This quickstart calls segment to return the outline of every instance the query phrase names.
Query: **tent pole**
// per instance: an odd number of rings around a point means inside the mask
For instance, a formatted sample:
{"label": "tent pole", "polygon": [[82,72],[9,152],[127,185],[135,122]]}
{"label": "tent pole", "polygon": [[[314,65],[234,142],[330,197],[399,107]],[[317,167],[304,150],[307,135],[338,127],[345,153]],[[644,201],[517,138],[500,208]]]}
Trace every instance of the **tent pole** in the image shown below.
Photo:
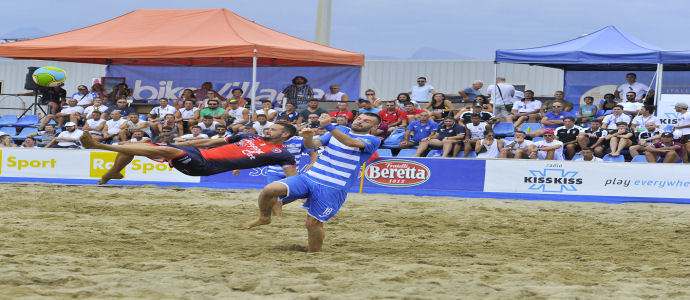
{"label": "tent pole", "polygon": [[661,95],[662,84],[663,78],[663,64],[659,63],[657,65],[657,78],[654,93],[655,91],[654,98],[654,104],[652,104],[656,107],[658,102],[659,102]]}
{"label": "tent pole", "polygon": [[257,58],[256,54],[258,49],[254,49],[254,54],[252,60],[252,83],[250,93],[251,100],[250,111],[250,121],[256,109],[256,93],[257,85],[256,87],[257,81],[256,83],[257,65]]}
{"label": "tent pole", "polygon": [[[497,89],[497,68],[498,64],[495,60],[494,62],[494,72],[493,77],[494,93]],[[492,96],[494,95],[489,95],[491,98],[491,102],[495,101],[495,97]],[[495,103],[494,106],[496,106]]]}

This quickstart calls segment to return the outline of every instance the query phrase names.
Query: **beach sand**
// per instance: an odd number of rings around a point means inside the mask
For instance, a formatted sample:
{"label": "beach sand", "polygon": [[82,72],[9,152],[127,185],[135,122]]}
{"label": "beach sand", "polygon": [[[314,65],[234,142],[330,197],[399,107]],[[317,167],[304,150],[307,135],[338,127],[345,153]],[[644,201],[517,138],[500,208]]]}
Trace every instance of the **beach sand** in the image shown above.
{"label": "beach sand", "polygon": [[690,298],[690,205],[639,203],[617,204],[427,197],[375,194],[351,194],[339,214],[326,224],[326,240],[321,253],[306,253],[305,213],[297,203],[285,205],[283,218],[268,225],[245,231],[236,230],[235,226],[257,216],[257,190],[224,190],[141,187],[109,187],[38,184],[0,184],[0,298],[161,298],[192,299],[351,299],[380,298],[441,299]]}

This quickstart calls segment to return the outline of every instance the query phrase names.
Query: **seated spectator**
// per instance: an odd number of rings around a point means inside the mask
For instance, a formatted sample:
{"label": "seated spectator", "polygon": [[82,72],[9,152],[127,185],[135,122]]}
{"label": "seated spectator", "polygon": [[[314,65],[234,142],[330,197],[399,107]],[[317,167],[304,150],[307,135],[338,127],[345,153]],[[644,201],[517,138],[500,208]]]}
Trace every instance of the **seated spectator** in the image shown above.
{"label": "seated spectator", "polygon": [[36,140],[32,137],[26,137],[23,142],[22,145],[19,146],[19,148],[39,148],[41,147],[37,146]]}
{"label": "seated spectator", "polygon": [[583,124],[588,122],[592,120],[596,117],[597,111],[597,107],[593,104],[594,100],[595,99],[591,96],[585,96],[584,99],[585,104],[580,106],[580,111],[579,115],[576,120],[576,123]]}
{"label": "seated spectator", "polygon": [[174,143],[174,139],[175,137],[173,133],[174,132],[173,128],[172,128],[168,126],[163,126],[160,130],[160,135],[156,136],[153,140],[153,143],[159,145],[165,145],[172,144]]}
{"label": "seated spectator", "polygon": [[405,110],[405,106],[408,102],[412,103],[415,108],[417,109],[421,109],[420,105],[415,101],[412,101],[409,94],[407,93],[401,93],[396,97],[395,101],[398,108],[402,110]]}
{"label": "seated spectator", "polygon": [[12,138],[10,135],[5,134],[0,136],[0,147],[4,147],[11,148],[17,147],[16,143],[15,145]]}
{"label": "seated spectator", "polygon": [[363,106],[359,109],[358,114],[368,113],[379,114],[377,113],[381,110],[378,108],[374,107],[372,103],[367,99],[359,99],[358,102]]}
{"label": "seated spectator", "polygon": [[79,85],[77,88],[78,92],[73,94],[71,97],[73,99],[77,99],[77,105],[82,107],[85,108],[88,106],[92,105],[93,100],[96,96],[93,94],[89,92],[88,88],[84,85]]}
{"label": "seated spectator", "polygon": [[325,93],[323,97],[322,96],[322,101],[347,101],[349,100],[348,95],[343,92],[340,90],[340,86],[336,84],[333,84],[329,86],[329,93]]}
{"label": "seated spectator", "polygon": [[553,103],[558,102],[562,104],[563,108],[562,110],[566,112],[570,112],[573,108],[574,107],[573,103],[569,102],[570,101],[565,100],[565,95],[563,91],[556,91],[554,94],[554,98],[553,100],[549,100],[543,103],[543,105],[541,109],[541,114],[542,116],[547,113],[551,111],[553,107]]}
{"label": "seated spectator", "polygon": [[202,133],[207,135],[210,136],[215,134],[216,126],[221,124],[213,119],[211,116],[205,116],[202,118],[202,122],[197,125],[201,127]]}
{"label": "seated spectator", "polygon": [[240,130],[239,132],[235,133],[236,134],[243,133],[247,134],[254,133],[254,127],[253,129],[252,125],[244,125]]}
{"label": "seated spectator", "polygon": [[[96,97],[107,100],[108,96],[104,86],[100,83],[97,82],[92,85],[90,92],[93,96],[95,99]],[[104,100],[104,105],[110,106],[114,104],[115,102],[110,100],[107,104]]]}
{"label": "seated spectator", "polygon": [[399,148],[411,148],[417,145],[425,138],[438,129],[438,125],[435,121],[430,121],[430,116],[427,111],[423,111],[418,115],[419,119],[409,124],[406,129],[403,139],[399,144]]}
{"label": "seated spectator", "polygon": [[541,117],[539,113],[542,105],[541,101],[534,99],[534,92],[530,90],[526,90],[524,93],[524,98],[520,101],[514,101],[512,109],[511,114],[506,117],[506,121],[513,123],[515,128],[520,128],[521,125],[526,121],[531,123],[535,123],[539,121]]}
{"label": "seated spectator", "polygon": [[594,149],[594,154],[599,158],[603,157],[605,151],[608,146],[608,140],[605,138],[608,133],[608,131],[601,127],[602,124],[600,120],[596,119],[589,122],[590,127],[586,129],[578,135],[577,139],[578,145],[581,149],[585,148],[589,148]]}
{"label": "seated spectator", "polygon": [[416,107],[416,104],[412,102],[408,101],[403,105],[404,109],[405,114],[406,112],[407,118],[407,124],[409,124],[418,119],[417,118],[417,117],[420,113],[426,111],[424,110]]}
{"label": "seated spectator", "polygon": [[600,158],[593,155],[594,153],[592,149],[588,147],[584,147],[580,152],[581,156],[583,157],[574,160],[574,161],[578,161],[597,162],[602,162],[604,161]]}
{"label": "seated spectator", "polygon": [[354,115],[348,109],[348,103],[346,102],[339,102],[336,106],[336,110],[329,113],[330,118],[331,116],[332,122],[335,122],[337,117],[343,115],[347,117],[348,123],[351,123],[354,117]]}
{"label": "seated spectator", "polygon": [[554,133],[559,141],[560,141],[564,144],[565,150],[566,159],[569,160],[574,156],[578,149],[577,150],[578,143],[577,139],[578,135],[586,130],[579,126],[575,125],[575,118],[571,116],[563,118],[563,126],[557,127],[554,131]]}
{"label": "seated spectator", "polygon": [[215,134],[210,137],[212,139],[224,138],[229,136],[231,135],[227,130],[226,126],[219,124],[215,126]]}
{"label": "seated spectator", "polygon": [[530,133],[530,137],[538,137],[542,135],[545,130],[553,131],[557,128],[563,125],[563,119],[568,116],[575,117],[575,116],[568,112],[563,110],[563,102],[552,102],[552,110],[542,116],[541,123],[543,127],[542,129],[535,130]]}
{"label": "seated spectator", "polygon": [[81,131],[87,131],[93,135],[93,139],[97,141],[101,141],[104,139],[103,134],[103,130],[105,126],[105,120],[101,118],[101,111],[96,110],[91,113],[92,117],[91,119],[87,119]]}
{"label": "seated spectator", "polygon": [[477,95],[474,99],[469,105],[467,105],[460,109],[456,115],[472,110],[472,108],[478,104],[481,106],[483,111],[494,114],[493,113],[493,104],[491,104],[486,96],[482,95]]}
{"label": "seated spectator", "polygon": [[50,114],[45,116],[42,121],[40,126],[37,128],[41,131],[50,120],[55,120],[57,123],[59,129],[66,121],[75,123],[76,125],[82,117],[82,113],[84,112],[84,108],[77,105],[78,101],[72,98],[68,102],[69,107],[64,107],[61,111],[55,114]]}
{"label": "seated spectator", "polygon": [[[163,119],[163,121],[155,125],[159,128],[156,130],[159,134],[163,127],[168,127],[172,128],[174,137],[175,136],[180,136],[184,134],[183,126],[183,122],[178,122],[173,114],[167,114]],[[213,123],[213,120],[211,116],[211,120]]]}
{"label": "seated spectator", "polygon": [[465,133],[464,127],[456,123],[453,117],[448,116],[443,121],[436,131],[431,133],[429,136],[421,140],[416,153],[413,157],[422,157],[426,155],[427,149],[432,148],[439,149],[439,148],[443,149],[442,157],[448,157],[448,156],[452,150],[455,143],[459,142],[461,143]]}
{"label": "seated spectator", "polygon": [[612,114],[608,115],[603,119],[602,123],[602,127],[608,130],[613,130],[617,129],[617,123],[622,122],[628,124],[631,122],[631,117],[623,113],[623,105],[617,105],[612,109]]}
{"label": "seated spectator", "polygon": [[609,115],[611,114],[613,109],[617,104],[614,94],[609,93],[604,95],[604,99],[600,100],[598,110],[601,111],[598,118],[599,120],[603,120],[605,116]]}
{"label": "seated spectator", "polygon": [[563,153],[563,143],[555,139],[554,131],[547,129],[543,131],[544,139],[533,143],[529,148],[529,159],[548,160],[564,160]]}
{"label": "seated spectator", "polygon": [[[484,137],[484,133],[487,131],[491,131],[491,125],[486,122],[482,122],[481,119],[480,114],[472,114],[470,117],[470,123],[465,124],[466,132],[465,137],[463,142],[464,146],[464,153],[463,158],[468,158],[471,152],[476,148],[476,144],[480,142]],[[454,151],[454,157],[456,157],[459,150],[459,145],[456,144]]]}
{"label": "seated spectator", "polygon": [[31,137],[40,136],[41,138],[41,143],[39,143],[39,146],[43,146],[53,140],[57,135],[57,133],[55,129],[55,125],[51,124],[46,124],[43,131],[39,131],[38,133],[32,133],[28,135],[27,136],[27,137]]}
{"label": "seated spectator", "polygon": [[262,109],[258,110],[255,111],[252,117],[252,122],[256,122],[258,120],[257,117],[259,115],[264,114],[269,122],[273,122],[278,114],[278,112],[272,108],[272,105],[270,100],[264,99],[262,100],[261,101]]}
{"label": "seated spectator", "polygon": [[174,116],[177,112],[177,109],[175,107],[168,105],[168,99],[164,98],[161,98],[158,100],[159,106],[153,108],[148,115],[149,128],[151,128],[153,135],[158,135],[160,127],[159,125],[163,123],[163,120],[166,115],[170,114]]}
{"label": "seated spectator", "polygon": [[464,102],[468,102],[471,100],[469,99],[474,99],[478,96],[481,95],[481,91],[480,91],[483,86],[483,82],[480,80],[475,80],[470,87],[468,87],[462,90],[458,91],[459,95],[462,97]]}
{"label": "seated spectator", "polygon": [[[183,91],[177,99],[175,99],[173,103],[167,103],[171,106],[178,110],[184,107],[184,102],[188,100],[192,101],[195,105],[200,105],[196,103],[201,99],[197,99],[195,94],[194,93],[191,89],[184,89]],[[203,99],[206,99],[205,94]]]}
{"label": "seated spectator", "polygon": [[646,147],[651,145],[659,140],[663,132],[654,121],[650,121],[645,124],[646,131],[641,132],[638,137],[638,144],[630,146],[629,150],[631,157],[634,157],[641,154],[639,152],[643,152]]}
{"label": "seated spectator", "polygon": [[79,139],[84,131],[77,129],[77,124],[73,122],[66,122],[65,125],[65,130],[61,132],[58,136],[44,146],[44,148],[52,148],[50,147],[59,148],[64,148],[79,149]]}
{"label": "seated spectator", "polygon": [[[259,114],[257,117],[257,121],[253,123],[253,128],[257,135],[264,137],[264,130],[274,124],[273,122],[269,122],[266,115],[264,114]],[[317,123],[318,121],[318,115],[317,117]]]}
{"label": "seated spectator", "polygon": [[103,138],[103,142],[108,143],[120,143],[120,133],[122,125],[127,121],[125,118],[122,118],[119,110],[115,110],[110,113],[110,120],[106,121],[102,132]]}
{"label": "seated spectator", "polygon": [[201,109],[200,113],[199,114],[200,118],[202,118],[207,115],[211,116],[217,121],[220,123],[225,125],[225,111],[223,108],[219,107],[219,100],[213,99],[209,99],[207,102],[208,107]]}
{"label": "seated spectator", "polygon": [[[244,93],[243,89],[239,88],[235,88],[231,90],[232,97],[227,99],[227,103],[230,104],[232,100],[235,100],[239,107],[241,107],[245,108],[249,102],[248,99],[241,97]],[[227,111],[227,107],[223,107],[226,109]]]}
{"label": "seated spectator", "polygon": [[382,141],[386,139],[387,138],[389,134],[388,129],[388,125],[385,123],[381,122],[377,128],[373,128],[370,130],[370,134],[374,136],[379,137]]}
{"label": "seated spectator", "polygon": [[[296,110],[297,106],[294,102],[287,102],[285,106],[285,110],[283,111],[278,113],[277,118],[278,119],[285,117],[288,122],[289,123],[293,125],[297,125],[299,120],[299,114]],[[345,104],[346,109],[347,108],[347,104]]]}
{"label": "seated spectator", "polygon": [[239,105],[239,102],[235,99],[229,99],[228,102],[228,108],[226,112],[227,116],[227,122],[226,127],[234,133],[240,132],[243,126],[251,123],[250,120],[249,109],[246,108]]}
{"label": "seated spectator", "polygon": [[431,101],[427,103],[423,108],[431,113],[431,118],[436,121],[441,120],[450,115],[456,110],[451,102],[452,101],[447,100],[446,96],[442,93],[435,93],[432,97]]}
{"label": "seated spectator", "polygon": [[117,99],[129,99],[132,97],[133,93],[132,89],[130,89],[126,83],[121,83],[117,85],[116,85],[113,90],[108,96],[108,100],[114,101]]}
{"label": "seated spectator", "polygon": [[[202,130],[200,126],[196,125],[196,126],[191,127],[190,132],[191,130],[191,133],[180,136],[173,139],[175,143],[180,143],[185,141],[201,139],[209,139],[208,135],[204,134],[201,132]],[[263,134],[263,131],[260,133]]]}
{"label": "seated spectator", "polygon": [[196,107],[193,100],[185,100],[183,107],[178,110],[175,114],[175,121],[179,124],[181,123],[182,132],[185,132],[189,127],[197,125],[200,119],[200,108]]}
{"label": "seated spectator", "polygon": [[110,116],[112,111],[116,110],[120,112],[121,117],[125,117],[135,112],[133,108],[129,106],[126,99],[118,99],[115,103],[115,105],[108,108],[105,112],[105,116]]}
{"label": "seated spectator", "polygon": [[604,138],[608,140],[611,148],[611,153],[608,155],[615,156],[620,155],[620,152],[628,148],[633,144],[634,136],[632,131],[628,127],[626,122],[617,122],[617,130],[609,129],[607,136]]}
{"label": "seated spectator", "polygon": [[484,138],[477,143],[475,143],[475,149],[474,149],[477,154],[477,158],[498,158],[501,150],[503,149],[503,141],[499,139],[494,139],[495,135],[493,131],[487,129],[484,133]]}
{"label": "seated spectator", "polygon": [[382,123],[387,124],[387,131],[390,132],[397,129],[401,128],[405,128],[407,124],[407,112],[397,109],[395,103],[392,101],[388,101],[384,104],[386,109],[378,111],[378,115],[381,117]]}
{"label": "seated spectator", "polygon": [[315,113],[313,113],[308,116],[308,121],[304,123],[300,124],[300,126],[298,126],[298,130],[300,130],[300,131],[305,128],[317,128],[321,127],[319,121],[318,122],[319,117],[320,116]]}
{"label": "seated spectator", "polygon": [[145,136],[145,132],[141,130],[136,130],[132,132],[131,139],[127,141],[123,141],[119,143],[121,144],[144,143],[150,143],[151,139],[150,138]]}
{"label": "seated spectator", "polygon": [[336,117],[336,122],[335,122],[337,126],[339,126],[350,127],[350,123],[347,121],[349,120],[347,116],[343,115],[339,115],[341,116]]}
{"label": "seated spectator", "polygon": [[673,133],[665,132],[661,134],[660,140],[645,148],[645,154],[648,162],[652,163],[657,162],[659,158],[663,158],[663,163],[675,163],[679,161],[681,157],[682,153],[682,144],[678,142],[674,141]]}
{"label": "seated spectator", "polygon": [[[384,101],[380,98],[376,97],[375,91],[372,89],[367,89],[365,92],[365,98],[372,102],[373,106],[379,108],[380,108],[383,102]],[[402,110],[402,106],[399,106],[398,103],[395,103],[397,108],[398,106],[400,110],[401,108]],[[408,98],[409,100],[409,96],[408,94]],[[351,119],[350,122],[352,121]]]}
{"label": "seated spectator", "polygon": [[[83,114],[85,119],[82,119],[82,121],[86,121],[84,120],[89,119],[93,116],[90,115],[95,111],[99,111],[103,113],[109,109],[107,106],[102,104],[103,100],[100,98],[94,98],[91,106],[87,106],[84,110]],[[101,118],[105,115],[101,114]]]}
{"label": "seated spectator", "polygon": [[528,154],[528,150],[529,146],[533,144],[533,142],[525,139],[527,135],[524,131],[515,131],[514,136],[514,140],[509,142],[505,142],[504,148],[501,149],[500,158],[513,158],[518,159],[527,158]]}
{"label": "seated spectator", "polygon": [[120,128],[120,141],[127,141],[131,135],[134,131],[139,130],[143,131],[147,136],[151,136],[151,132],[149,127],[149,123],[140,119],[138,114],[134,113],[127,116],[127,121],[122,124]]}
{"label": "seated spectator", "polygon": [[[322,114],[329,114],[327,113],[329,112],[324,109],[319,107],[319,103],[318,99],[312,98],[308,100],[307,104],[307,108],[301,111],[300,110],[299,118],[297,123],[300,124],[304,123],[309,117],[310,114],[317,114],[315,115],[319,116]],[[294,78],[293,81],[295,81]],[[302,76],[297,76],[300,77]]]}
{"label": "seated spectator", "polygon": [[479,104],[475,104],[470,111],[455,116],[455,119],[457,119],[459,124],[466,127],[467,124],[471,123],[471,117],[476,114],[480,116],[480,122],[484,122],[491,126],[494,124],[498,123],[498,119],[491,113],[483,110],[483,106]]}
{"label": "seated spectator", "polygon": [[661,125],[660,119],[653,115],[655,110],[655,106],[642,106],[640,110],[640,114],[633,118],[631,125],[631,129],[634,131],[644,131],[647,123],[650,122],[654,122],[657,128]]}
{"label": "seated spectator", "polygon": [[623,106],[623,111],[624,113],[629,115],[634,116],[638,115],[640,110],[644,105],[642,102],[637,102],[635,99],[636,95],[635,92],[627,92],[625,98],[626,96],[626,101],[625,101],[620,105]]}

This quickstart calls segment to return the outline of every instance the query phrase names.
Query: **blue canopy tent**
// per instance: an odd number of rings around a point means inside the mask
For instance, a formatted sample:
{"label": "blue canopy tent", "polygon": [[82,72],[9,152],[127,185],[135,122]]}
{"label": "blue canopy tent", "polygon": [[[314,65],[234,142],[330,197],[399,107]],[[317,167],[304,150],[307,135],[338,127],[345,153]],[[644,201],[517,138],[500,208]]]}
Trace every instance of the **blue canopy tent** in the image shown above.
{"label": "blue canopy tent", "polygon": [[[656,71],[656,85],[655,90],[660,90],[661,84],[661,73],[663,69],[661,58],[662,48],[649,44],[621,31],[613,26],[608,26],[595,32],[563,42],[551,45],[533,48],[509,50],[497,50],[495,57],[495,73],[498,63],[521,63],[562,69],[567,71]],[[659,94],[655,93],[655,101]]]}

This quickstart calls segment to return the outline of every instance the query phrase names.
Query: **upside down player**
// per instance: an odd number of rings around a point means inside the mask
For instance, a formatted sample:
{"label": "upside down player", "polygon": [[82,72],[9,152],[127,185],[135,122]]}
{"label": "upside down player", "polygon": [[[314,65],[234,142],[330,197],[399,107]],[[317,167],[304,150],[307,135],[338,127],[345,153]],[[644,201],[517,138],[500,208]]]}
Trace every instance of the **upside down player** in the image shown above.
{"label": "upside down player", "polygon": [[[210,139],[186,141],[175,145],[159,146],[147,143],[120,145],[109,145],[98,143],[86,132],[80,139],[83,146],[90,149],[100,149],[118,152],[114,164],[103,176],[99,181],[99,184],[105,184],[111,179],[123,179],[120,171],[130,163],[135,155],[148,157],[153,159],[163,158],[169,162],[172,167],[189,176],[205,176],[240,169],[244,169],[270,165],[281,165],[288,176],[296,175],[297,171],[293,155],[284,148],[283,143],[296,134],[296,128],[289,124],[275,124],[265,130],[266,134],[263,138],[252,134],[240,134],[220,139]],[[209,149],[202,149],[198,147],[217,147]]]}
{"label": "upside down player", "polygon": [[348,190],[357,179],[361,164],[371,157],[378,148],[381,142],[379,138],[369,134],[370,129],[378,127],[381,120],[379,115],[371,113],[364,113],[357,116],[349,132],[343,132],[330,123],[331,119],[327,114],[322,114],[319,118],[320,125],[330,132],[318,138],[313,138],[314,132],[312,128],[305,128],[299,133],[304,139],[304,144],[307,148],[314,149],[324,146],[324,150],[310,170],[305,173],[268,184],[259,195],[259,217],[254,221],[240,225],[239,229],[248,229],[256,226],[270,224],[272,209],[279,197],[284,201],[307,198],[303,206],[307,211],[308,250],[313,253],[321,250],[325,236],[323,224],[336,214],[339,209],[344,203]]}

